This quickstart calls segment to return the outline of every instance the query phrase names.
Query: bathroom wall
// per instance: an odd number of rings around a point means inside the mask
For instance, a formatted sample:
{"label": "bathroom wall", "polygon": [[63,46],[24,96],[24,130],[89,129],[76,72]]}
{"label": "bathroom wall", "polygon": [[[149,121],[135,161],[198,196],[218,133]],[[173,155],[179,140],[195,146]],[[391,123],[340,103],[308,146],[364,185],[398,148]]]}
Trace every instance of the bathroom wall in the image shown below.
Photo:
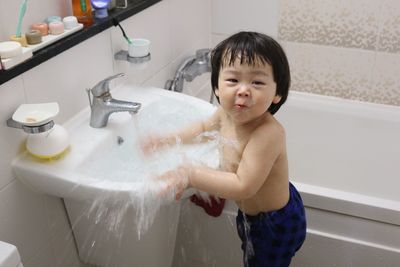
{"label": "bathroom wall", "polygon": [[[285,48],[290,62],[292,73],[292,90],[308,92],[370,102],[400,106],[400,44],[400,2],[393,0],[371,0],[363,1],[353,0],[349,1],[309,0],[252,1],[251,5],[242,1],[217,0],[213,1],[212,20],[212,31],[214,43],[234,31],[248,29],[264,32],[277,38]],[[278,20],[278,25],[270,22]],[[246,19],[237,19],[241,16]]]}
{"label": "bathroom wall", "polygon": [[400,106],[400,50],[400,2],[393,0],[342,1],[314,0],[302,0],[298,1],[282,0],[281,7],[279,29],[279,38],[285,45],[289,55],[293,76],[293,89],[301,91],[316,93],[363,101]]}
{"label": "bathroom wall", "polygon": [[[60,199],[35,192],[20,182],[12,173],[11,161],[23,148],[23,143],[26,136],[22,131],[6,127],[6,121],[20,104],[56,101],[60,104],[60,112],[55,121],[61,124],[82,109],[88,107],[88,102],[85,88],[90,88],[102,79],[112,74],[123,71],[128,75],[117,82],[139,85],[163,86],[166,80],[172,77],[176,68],[185,57],[194,54],[196,48],[210,47],[210,0],[164,0],[121,23],[128,35],[147,38],[152,41],[152,59],[144,69],[122,62],[113,61],[113,54],[126,46],[118,28],[111,28],[68,50],[0,86],[0,98],[3,102],[0,106],[0,186],[0,240],[17,245],[25,267],[84,267],[79,261],[64,208]],[[42,20],[46,17],[55,14],[64,16],[70,14],[70,6],[68,0],[37,0],[30,2],[24,22],[24,29],[32,22]],[[6,39],[14,30],[20,1],[0,1],[0,40]],[[189,93],[196,94],[200,90],[192,88]]]}

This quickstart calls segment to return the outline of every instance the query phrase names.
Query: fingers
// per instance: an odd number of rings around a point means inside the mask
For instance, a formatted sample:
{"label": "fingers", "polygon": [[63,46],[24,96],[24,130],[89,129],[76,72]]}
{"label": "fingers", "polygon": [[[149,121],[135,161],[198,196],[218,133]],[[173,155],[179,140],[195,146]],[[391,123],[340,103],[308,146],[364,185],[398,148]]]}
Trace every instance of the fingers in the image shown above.
{"label": "fingers", "polygon": [[180,167],[178,172],[178,170],[169,171],[160,176],[155,179],[160,180],[165,184],[161,187],[161,188],[158,194],[159,197],[165,197],[172,194],[172,195],[175,199],[176,200],[180,200],[184,192],[188,186],[188,178],[186,173],[183,173],[181,168]]}
{"label": "fingers", "polygon": [[163,140],[159,137],[155,137],[157,136],[150,135],[145,141],[141,143],[141,146],[140,146],[143,153],[143,154],[147,156],[155,152],[160,146],[161,140]]}
{"label": "fingers", "polygon": [[149,136],[141,145],[141,149],[144,155],[149,155],[160,149],[162,149],[169,145],[170,143],[170,138],[165,136],[163,137],[155,135],[149,135]]}

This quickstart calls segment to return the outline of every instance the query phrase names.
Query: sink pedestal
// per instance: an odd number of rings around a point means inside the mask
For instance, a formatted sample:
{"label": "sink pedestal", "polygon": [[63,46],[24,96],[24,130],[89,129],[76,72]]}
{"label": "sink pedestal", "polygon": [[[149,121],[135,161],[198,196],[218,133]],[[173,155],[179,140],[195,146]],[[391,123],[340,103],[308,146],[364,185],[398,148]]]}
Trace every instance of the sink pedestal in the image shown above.
{"label": "sink pedestal", "polygon": [[135,266],[158,267],[170,267],[173,259],[180,208],[179,202],[163,206],[158,211],[153,223],[147,231],[139,236],[135,222],[136,210],[132,206],[120,212],[118,210],[119,207],[109,203],[101,202],[102,208],[96,210],[92,208],[92,203],[68,199],[64,199],[67,210],[72,226],[78,249],[80,259],[84,262],[104,267],[130,267]]}

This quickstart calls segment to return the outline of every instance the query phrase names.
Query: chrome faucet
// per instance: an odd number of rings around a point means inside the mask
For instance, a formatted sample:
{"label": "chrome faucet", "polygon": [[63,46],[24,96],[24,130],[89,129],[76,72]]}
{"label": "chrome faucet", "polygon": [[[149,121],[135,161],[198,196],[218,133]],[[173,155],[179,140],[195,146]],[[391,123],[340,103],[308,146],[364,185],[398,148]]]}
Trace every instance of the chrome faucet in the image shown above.
{"label": "chrome faucet", "polygon": [[[115,112],[124,112],[137,113],[141,107],[140,103],[124,101],[113,99],[110,93],[109,85],[110,81],[116,78],[124,76],[123,72],[109,77],[103,80],[98,83],[91,89],[87,89],[91,110],[90,126],[94,128],[100,128],[106,126],[110,115]],[[93,96],[92,98],[91,93]]]}
{"label": "chrome faucet", "polygon": [[207,72],[211,72],[211,64],[210,55],[211,50],[206,48],[207,49],[201,49],[196,51],[196,55],[188,58],[182,63],[176,72],[175,76],[173,80],[168,80],[165,85],[165,89],[166,89],[178,92],[182,92],[183,88],[184,80],[191,82],[198,76],[202,74]]}

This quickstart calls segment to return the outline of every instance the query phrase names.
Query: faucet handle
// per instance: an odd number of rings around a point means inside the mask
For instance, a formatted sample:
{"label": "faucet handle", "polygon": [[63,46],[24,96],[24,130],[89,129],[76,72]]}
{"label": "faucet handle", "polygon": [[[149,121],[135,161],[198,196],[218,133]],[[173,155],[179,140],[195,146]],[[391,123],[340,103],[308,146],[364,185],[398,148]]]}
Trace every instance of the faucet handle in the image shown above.
{"label": "faucet handle", "polygon": [[90,91],[92,92],[93,96],[98,97],[104,94],[104,93],[108,93],[110,89],[109,86],[110,81],[116,78],[117,78],[121,77],[125,75],[124,73],[119,73],[115,75],[113,75],[101,81],[94,86]]}
{"label": "faucet handle", "polygon": [[209,60],[211,49],[207,48],[203,48],[205,49],[200,49],[196,51],[196,59],[199,60],[208,62]]}

